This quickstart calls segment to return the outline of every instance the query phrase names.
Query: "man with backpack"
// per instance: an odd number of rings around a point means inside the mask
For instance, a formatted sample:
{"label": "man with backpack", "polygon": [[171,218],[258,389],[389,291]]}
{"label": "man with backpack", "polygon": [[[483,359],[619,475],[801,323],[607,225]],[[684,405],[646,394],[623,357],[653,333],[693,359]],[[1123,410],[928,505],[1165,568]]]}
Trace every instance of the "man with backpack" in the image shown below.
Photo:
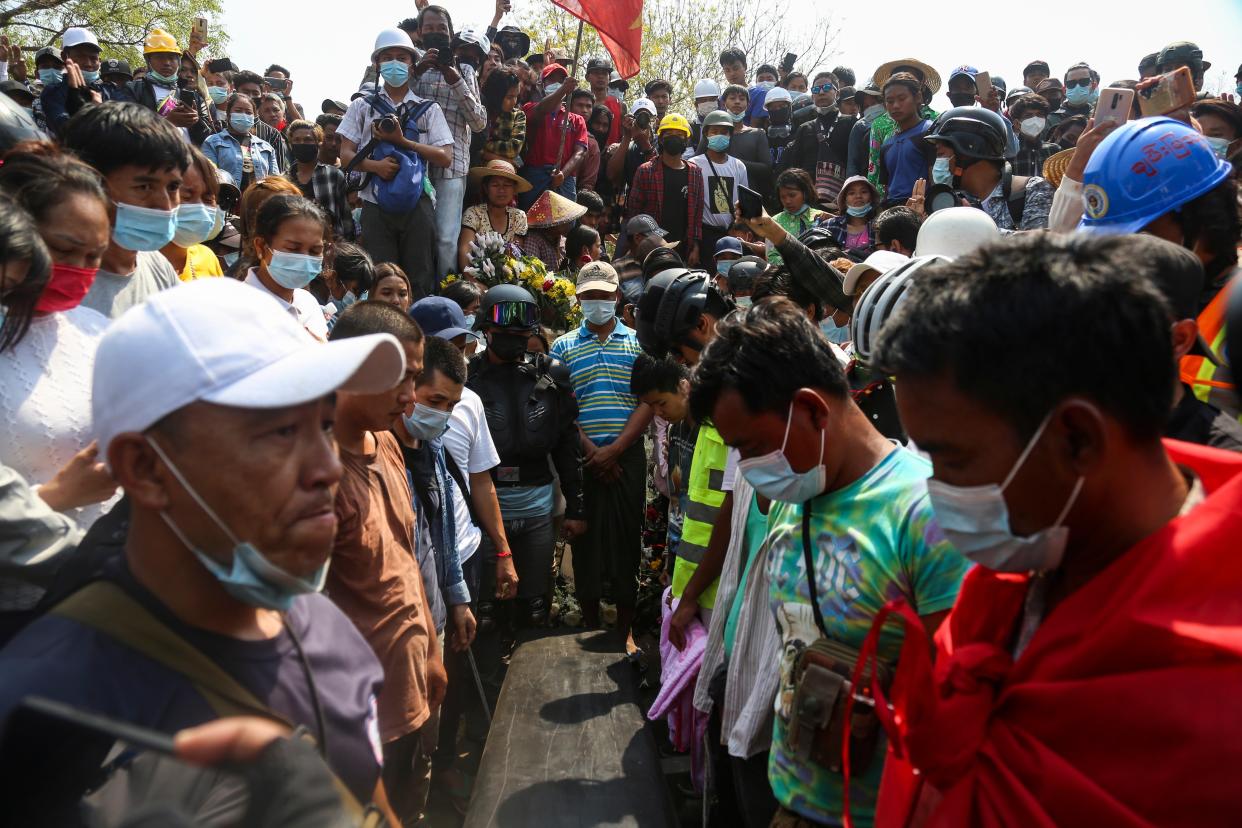
{"label": "man with backpack", "polygon": [[439,104],[419,97],[411,89],[412,69],[418,56],[408,34],[397,28],[381,30],[370,58],[380,80],[374,93],[353,100],[337,131],[341,140],[340,157],[347,170],[357,169],[371,176],[362,191],[361,230],[365,248],[375,261],[397,263],[409,277],[415,300],[435,291],[436,228],[427,166],[449,168],[454,157],[453,137]]}

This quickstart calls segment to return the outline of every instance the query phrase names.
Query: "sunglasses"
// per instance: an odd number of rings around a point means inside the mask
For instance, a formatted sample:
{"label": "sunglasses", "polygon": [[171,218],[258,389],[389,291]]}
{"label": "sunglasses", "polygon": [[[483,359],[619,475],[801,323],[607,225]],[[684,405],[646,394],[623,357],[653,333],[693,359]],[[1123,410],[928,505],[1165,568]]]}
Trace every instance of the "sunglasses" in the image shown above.
{"label": "sunglasses", "polygon": [[1089,77],[1071,81],[1066,81],[1064,85],[1066,89],[1069,89],[1077,87],[1083,87],[1085,88],[1090,86],[1092,81]]}
{"label": "sunglasses", "polygon": [[832,91],[836,89],[835,85],[828,83],[825,84],[814,86],[809,89],[812,94],[823,94]]}
{"label": "sunglasses", "polygon": [[492,307],[489,321],[498,327],[531,329],[538,325],[538,312],[536,306],[522,302],[499,302]]}

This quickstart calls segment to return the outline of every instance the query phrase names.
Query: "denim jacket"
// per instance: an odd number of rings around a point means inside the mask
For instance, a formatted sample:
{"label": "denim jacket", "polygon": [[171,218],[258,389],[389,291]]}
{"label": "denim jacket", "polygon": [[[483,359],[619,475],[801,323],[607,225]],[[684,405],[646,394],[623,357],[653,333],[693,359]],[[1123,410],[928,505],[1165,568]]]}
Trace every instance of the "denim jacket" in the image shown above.
{"label": "denim jacket", "polygon": [[[226,129],[207,137],[201,148],[203,153],[220,168],[230,173],[236,183],[240,186],[242,179],[242,157],[240,141]],[[250,148],[254,169],[253,180],[258,181],[270,175],[279,175],[279,169],[274,148],[267,142],[256,136],[250,136]]]}

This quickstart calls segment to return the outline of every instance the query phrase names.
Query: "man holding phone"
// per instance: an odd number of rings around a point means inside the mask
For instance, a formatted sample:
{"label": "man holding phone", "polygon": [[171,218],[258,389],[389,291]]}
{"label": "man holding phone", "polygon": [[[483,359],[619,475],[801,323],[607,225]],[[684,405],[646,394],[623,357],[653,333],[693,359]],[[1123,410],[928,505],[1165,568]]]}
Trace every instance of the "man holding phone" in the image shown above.
{"label": "man holding phone", "polygon": [[289,70],[277,64],[272,64],[266,70],[264,80],[265,90],[278,95],[281,99],[284,112],[283,119],[287,124],[302,118],[291,96],[293,82],[291,78]]}
{"label": "man holding phone", "polygon": [[144,54],[147,70],[144,76],[131,82],[126,86],[134,101],[164,117],[169,123],[181,129],[184,136],[197,147],[213,133],[212,123],[201,97],[195,94],[193,106],[179,96],[179,72],[181,68],[181,51],[174,36],[161,29],[153,29],[144,40]]}

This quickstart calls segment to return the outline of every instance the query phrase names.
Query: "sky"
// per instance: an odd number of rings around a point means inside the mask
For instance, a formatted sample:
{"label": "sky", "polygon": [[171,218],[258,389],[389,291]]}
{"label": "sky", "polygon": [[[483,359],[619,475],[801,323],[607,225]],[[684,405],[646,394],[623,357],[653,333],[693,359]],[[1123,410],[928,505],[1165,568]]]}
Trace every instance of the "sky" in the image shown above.
{"label": "sky", "polygon": [[[1233,76],[1242,60],[1242,0],[1187,0],[1176,8],[1133,3],[1053,0],[949,6],[924,0],[889,0],[848,4],[855,10],[834,12],[841,29],[840,51],[833,63],[853,67],[862,83],[881,62],[913,56],[935,67],[946,81],[951,69],[965,62],[1005,78],[1011,87],[1021,83],[1021,69],[1031,60],[1044,59],[1059,77],[1070,64],[1085,60],[1100,72],[1103,82],[1136,77],[1138,59],[1177,38],[1196,41],[1213,64],[1207,73],[1207,89],[1233,91]],[[294,97],[313,118],[325,96],[347,101],[365,69],[376,33],[415,13],[415,8],[376,3],[346,4],[315,0],[294,5],[226,0],[223,24],[231,35],[230,57],[241,67],[261,71],[274,61],[291,69]],[[453,14],[455,26],[475,25],[483,29],[490,22],[495,4],[490,0],[440,0]],[[516,12],[548,0],[513,0]],[[330,20],[329,31],[322,31],[319,20]],[[943,91],[935,103],[946,107]],[[802,72],[825,67],[798,67]]]}

